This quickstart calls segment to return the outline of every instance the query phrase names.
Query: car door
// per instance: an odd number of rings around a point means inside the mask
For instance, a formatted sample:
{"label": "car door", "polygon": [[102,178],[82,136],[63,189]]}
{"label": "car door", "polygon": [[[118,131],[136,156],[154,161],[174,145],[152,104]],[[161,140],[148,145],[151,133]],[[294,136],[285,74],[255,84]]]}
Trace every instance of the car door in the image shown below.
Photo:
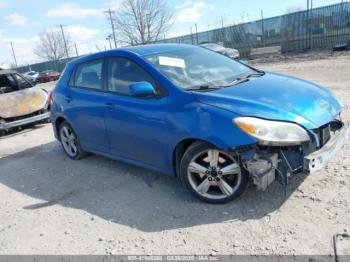
{"label": "car door", "polygon": [[65,98],[67,105],[65,112],[67,114],[72,125],[79,138],[82,147],[86,150],[96,152],[107,153],[110,151],[105,128],[104,115],[106,100],[106,94],[103,89],[103,76],[102,71],[104,63],[104,59],[99,59],[80,64],[76,67],[69,84],[70,85],[65,94]]}
{"label": "car door", "polygon": [[[111,151],[115,155],[143,164],[159,169],[165,169],[164,165],[165,161],[164,144],[167,140],[168,136],[165,120],[165,114],[168,100],[165,91],[156,80],[139,65],[135,62],[126,58],[120,57],[108,58],[107,73],[107,89],[110,93],[105,112],[105,120]],[[151,83],[156,88],[158,95],[150,97],[134,97],[130,95],[128,87],[132,83],[144,81]]]}

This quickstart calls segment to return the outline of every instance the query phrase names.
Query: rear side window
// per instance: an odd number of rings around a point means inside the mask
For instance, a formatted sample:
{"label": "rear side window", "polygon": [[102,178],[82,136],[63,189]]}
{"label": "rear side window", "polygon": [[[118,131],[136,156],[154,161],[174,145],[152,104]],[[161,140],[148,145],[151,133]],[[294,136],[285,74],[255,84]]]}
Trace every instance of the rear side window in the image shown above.
{"label": "rear side window", "polygon": [[101,90],[102,88],[102,72],[103,60],[98,60],[94,61],[81,64],[76,68],[74,80],[74,86]]}

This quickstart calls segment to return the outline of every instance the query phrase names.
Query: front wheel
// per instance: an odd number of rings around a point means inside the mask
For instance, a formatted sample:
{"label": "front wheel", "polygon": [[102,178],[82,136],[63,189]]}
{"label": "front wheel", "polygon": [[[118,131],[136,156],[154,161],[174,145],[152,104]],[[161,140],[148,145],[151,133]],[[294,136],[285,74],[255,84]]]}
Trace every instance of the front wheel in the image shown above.
{"label": "front wheel", "polygon": [[77,160],[85,156],[86,154],[85,152],[81,150],[78,138],[76,134],[72,128],[67,122],[64,122],[60,125],[59,130],[59,135],[60,141],[65,152],[71,159]]}
{"label": "front wheel", "polygon": [[209,144],[202,142],[196,142],[188,148],[181,161],[180,168],[180,177],[184,185],[198,198],[206,202],[217,204],[223,204],[238,198],[245,190],[249,179],[248,175],[241,167],[238,161],[228,152],[220,150]]}

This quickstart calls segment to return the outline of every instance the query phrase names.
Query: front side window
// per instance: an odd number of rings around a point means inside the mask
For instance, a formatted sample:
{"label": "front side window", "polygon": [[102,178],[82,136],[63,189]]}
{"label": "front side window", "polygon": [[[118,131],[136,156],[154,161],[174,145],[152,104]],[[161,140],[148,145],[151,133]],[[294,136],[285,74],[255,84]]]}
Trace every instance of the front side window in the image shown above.
{"label": "front side window", "polygon": [[108,91],[109,91],[125,95],[129,95],[129,85],[136,82],[141,82],[145,81],[150,83],[156,88],[157,85],[154,79],[142,68],[134,62],[124,58],[110,58],[108,65]]}
{"label": "front side window", "polygon": [[190,47],[182,49],[161,53],[154,54],[143,57],[154,66],[178,87],[186,90],[193,89],[197,87],[206,86],[218,87],[228,85],[241,76],[248,75],[256,72],[244,65],[225,56],[201,47]]}
{"label": "front side window", "polygon": [[95,89],[102,89],[102,70],[103,60],[98,60],[96,61],[95,61],[84,63],[78,66],[77,66],[75,74],[74,85],[77,87],[81,87]]}

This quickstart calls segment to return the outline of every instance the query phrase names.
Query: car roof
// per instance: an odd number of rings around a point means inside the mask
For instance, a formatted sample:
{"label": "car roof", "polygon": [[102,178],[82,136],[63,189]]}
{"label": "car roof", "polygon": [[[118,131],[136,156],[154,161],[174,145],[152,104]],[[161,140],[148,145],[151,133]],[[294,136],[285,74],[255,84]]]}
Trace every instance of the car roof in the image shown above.
{"label": "car roof", "polygon": [[107,56],[109,55],[111,56],[116,55],[117,52],[121,52],[133,54],[139,56],[146,56],[154,54],[167,52],[172,51],[179,50],[187,48],[192,48],[196,46],[184,44],[147,44],[149,45],[144,45],[125,47],[110,50],[93,54],[81,57],[72,61],[68,63],[71,64],[76,64],[94,59],[97,59],[103,56]]}

